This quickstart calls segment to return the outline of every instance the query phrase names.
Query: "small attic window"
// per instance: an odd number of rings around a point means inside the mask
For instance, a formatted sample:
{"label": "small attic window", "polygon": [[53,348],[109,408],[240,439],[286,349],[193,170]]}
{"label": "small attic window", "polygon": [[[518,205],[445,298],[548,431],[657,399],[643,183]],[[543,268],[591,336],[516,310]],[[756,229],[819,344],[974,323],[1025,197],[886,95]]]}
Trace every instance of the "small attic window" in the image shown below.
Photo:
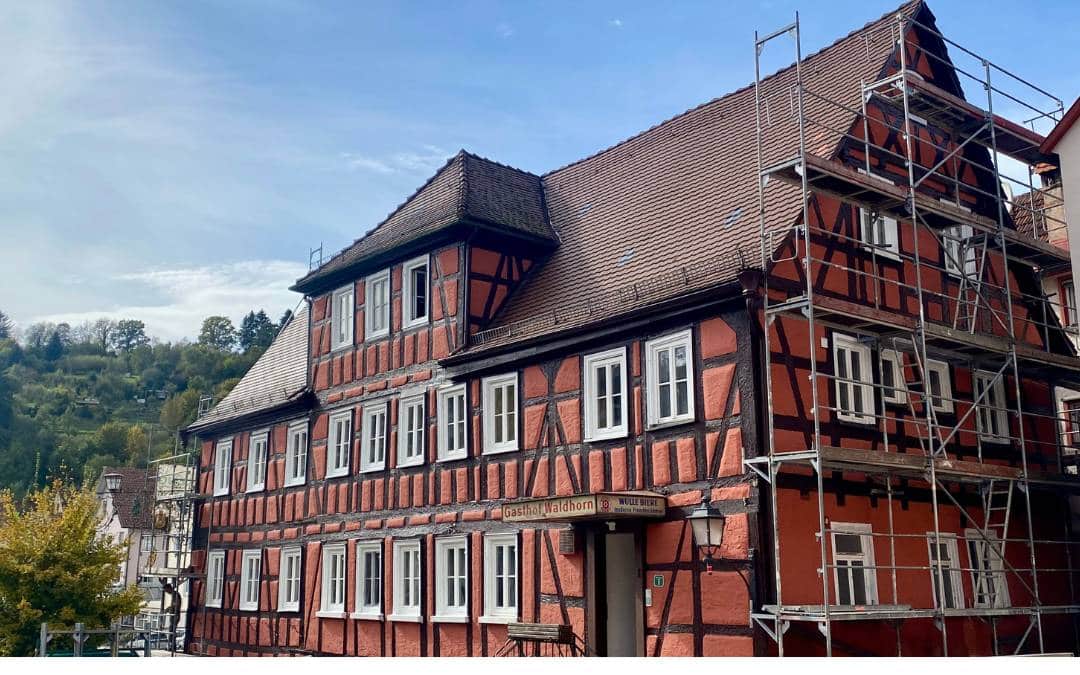
{"label": "small attic window", "polygon": [[742,207],[738,207],[732,210],[726,218],[724,224],[724,229],[728,229],[737,223],[741,219],[742,211]]}
{"label": "small attic window", "polygon": [[632,247],[623,252],[621,256],[617,259],[617,267],[623,267],[634,259],[635,255],[635,251]]}

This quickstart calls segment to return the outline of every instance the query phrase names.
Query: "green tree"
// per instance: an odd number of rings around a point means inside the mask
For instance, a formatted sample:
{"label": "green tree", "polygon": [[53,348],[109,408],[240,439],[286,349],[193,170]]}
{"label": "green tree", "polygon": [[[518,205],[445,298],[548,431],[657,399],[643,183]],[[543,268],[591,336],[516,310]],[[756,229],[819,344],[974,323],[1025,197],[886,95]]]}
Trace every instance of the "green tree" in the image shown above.
{"label": "green tree", "polygon": [[175,433],[195,420],[200,396],[199,390],[189,389],[168,399],[162,407],[160,415],[160,424],[171,433]]}
{"label": "green tree", "polygon": [[204,319],[198,340],[199,344],[221,351],[231,351],[235,345],[237,338],[236,331],[231,321],[227,317],[219,316],[211,316]]}
{"label": "green tree", "polygon": [[14,325],[11,319],[0,310],[0,340],[11,339],[13,335]]}
{"label": "green tree", "polygon": [[117,322],[112,342],[118,352],[130,352],[140,347],[149,345],[150,341],[145,331],[145,325],[143,321],[131,319],[127,319]]}
{"label": "green tree", "polygon": [[0,656],[31,656],[36,649],[41,622],[68,627],[79,621],[90,627],[106,627],[119,618],[136,613],[141,603],[140,591],[133,586],[118,591],[114,587],[126,548],[122,543],[98,536],[98,505],[94,495],[57,482],[45,488],[32,491],[21,509],[9,491],[0,495]]}
{"label": "green tree", "polygon": [[65,347],[61,335],[59,331],[54,330],[49,336],[45,344],[43,355],[47,361],[56,361],[63,356]]}
{"label": "green tree", "polygon": [[278,329],[284,327],[292,317],[293,314],[291,309],[286,309],[277,325]]}
{"label": "green tree", "polygon": [[242,351],[246,353],[254,349],[264,350],[269,346],[276,334],[277,329],[263,309],[258,312],[249,312],[243,319],[238,335],[239,344]]}

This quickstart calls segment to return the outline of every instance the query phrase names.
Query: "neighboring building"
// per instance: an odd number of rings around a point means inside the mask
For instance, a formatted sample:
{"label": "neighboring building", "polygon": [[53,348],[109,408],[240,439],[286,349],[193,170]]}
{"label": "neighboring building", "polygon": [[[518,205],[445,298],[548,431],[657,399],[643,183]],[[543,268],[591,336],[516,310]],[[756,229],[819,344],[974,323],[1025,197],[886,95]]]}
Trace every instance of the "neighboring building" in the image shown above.
{"label": "neighboring building", "polygon": [[[143,610],[154,608],[159,604],[161,597],[159,584],[147,574],[154,544],[154,527],[155,485],[153,480],[147,480],[147,470],[133,467],[106,467],[97,481],[95,492],[99,503],[102,522],[99,526],[99,533],[112,537],[113,541],[123,544],[126,549],[126,555],[120,569],[117,585],[121,587],[137,586],[144,596]],[[105,478],[109,474],[117,474],[121,477],[119,490],[114,493],[107,489]]]}
{"label": "neighboring building", "polygon": [[[939,654],[1077,651],[1075,547],[1064,496],[1080,482],[1064,473],[1053,403],[1055,386],[1080,387],[1080,360],[1040,289],[1036,269],[1063,261],[1062,249],[1017,230],[999,194],[987,144],[1031,164],[1045,162],[1040,136],[999,118],[989,118],[999,137],[984,135],[986,114],[967,100],[929,7],[914,1],[750,87],[704,104],[590,157],[538,177],[461,151],[370,233],[295,283],[308,302],[230,394],[191,426],[201,457],[188,652],[205,654],[475,655],[551,653],[537,634],[560,635],[598,655]],[[703,504],[724,541],[711,551],[694,531]]]}

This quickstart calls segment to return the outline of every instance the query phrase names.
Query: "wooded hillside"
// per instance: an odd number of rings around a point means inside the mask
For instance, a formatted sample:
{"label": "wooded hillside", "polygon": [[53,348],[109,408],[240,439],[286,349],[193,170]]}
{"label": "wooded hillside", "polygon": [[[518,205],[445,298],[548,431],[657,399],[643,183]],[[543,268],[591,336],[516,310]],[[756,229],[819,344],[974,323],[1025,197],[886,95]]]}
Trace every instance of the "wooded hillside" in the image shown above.
{"label": "wooded hillside", "polygon": [[211,395],[216,403],[228,392],[269,345],[280,326],[291,316],[288,310],[277,324],[261,310],[248,313],[238,330],[227,317],[213,316],[204,320],[197,342],[164,343],[147,334],[143,321],[102,319],[78,325],[38,323],[19,329],[0,311],[0,489],[9,488],[19,496],[32,486],[43,486],[52,477],[82,483],[95,480],[104,465],[145,465],[148,459],[173,453],[178,430],[195,419],[201,395]]}

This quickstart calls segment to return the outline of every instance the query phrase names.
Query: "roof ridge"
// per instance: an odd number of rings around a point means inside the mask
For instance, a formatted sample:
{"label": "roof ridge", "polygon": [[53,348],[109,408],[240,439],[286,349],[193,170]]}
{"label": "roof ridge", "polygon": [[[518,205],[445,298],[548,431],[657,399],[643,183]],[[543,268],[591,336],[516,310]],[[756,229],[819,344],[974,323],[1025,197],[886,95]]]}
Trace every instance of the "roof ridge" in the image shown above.
{"label": "roof ridge", "polygon": [[[657,129],[707,107],[745,92],[754,88],[754,82],[699,104],[651,126],[646,129],[580,159],[568,163],[546,172],[539,177],[543,180],[556,173],[606,154],[652,132]],[[854,30],[812,53],[803,57],[804,62],[816,57],[845,41],[867,30],[891,16],[910,8],[913,14],[915,9],[925,5],[925,0],[910,0],[868,22],[861,27]],[[779,77],[796,66],[794,62],[789,65],[768,75],[761,80],[761,84]]]}
{"label": "roof ridge", "polygon": [[458,202],[456,212],[459,219],[466,217],[469,212],[468,204],[469,200],[468,178],[468,174],[466,166],[472,156],[462,148],[456,156],[461,158],[459,170],[459,175],[460,181],[458,189]]}
{"label": "roof ridge", "polygon": [[516,167],[464,149],[461,149],[459,153],[472,159],[484,162],[496,166],[540,179],[541,175],[527,170]]}
{"label": "roof ridge", "polygon": [[439,177],[452,163],[460,158],[466,151],[462,150],[452,156],[421,185],[403,201],[399,204],[387,215],[368,231],[339,250],[329,258],[321,262],[317,268],[311,270],[299,280],[308,278],[333,261],[339,258],[354,246],[372,234],[399,212],[411,201]]}

